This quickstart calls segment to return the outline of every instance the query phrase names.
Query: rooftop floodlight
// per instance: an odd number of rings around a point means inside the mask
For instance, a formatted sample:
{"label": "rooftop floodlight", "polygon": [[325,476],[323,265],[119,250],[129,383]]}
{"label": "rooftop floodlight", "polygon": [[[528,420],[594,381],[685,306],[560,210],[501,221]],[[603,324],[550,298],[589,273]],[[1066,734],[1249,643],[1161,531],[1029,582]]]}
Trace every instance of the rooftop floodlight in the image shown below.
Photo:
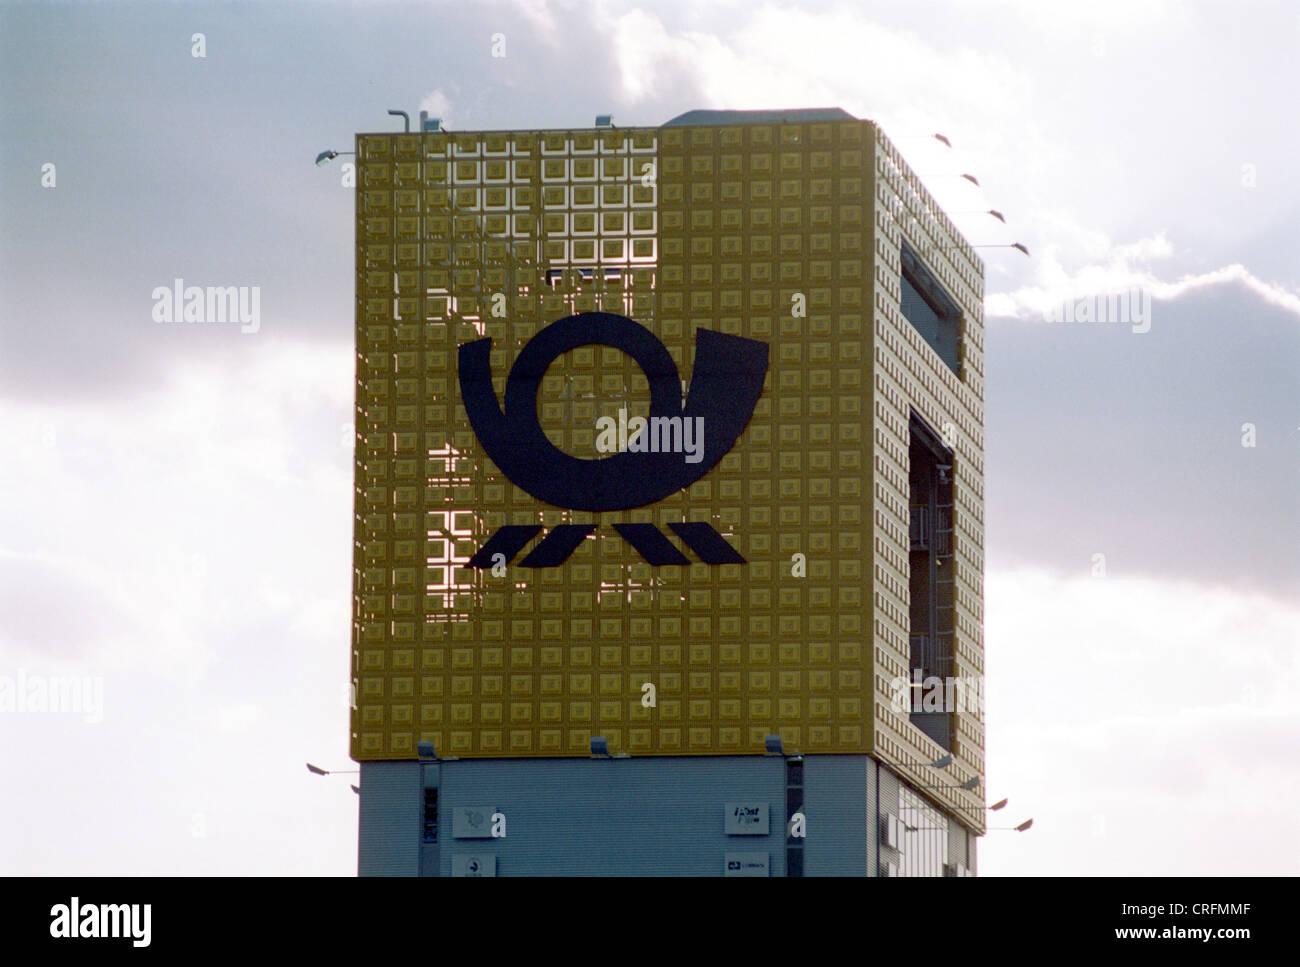
{"label": "rooftop floodlight", "polygon": [[980,782],[980,775],[975,775],[970,778],[958,784],[944,783],[936,785],[924,785],[913,787],[920,789],[947,789],[958,788],[967,791],[971,791],[977,788]]}
{"label": "rooftop floodlight", "polygon": [[318,166],[323,166],[341,155],[345,155],[356,154],[351,151],[342,152],[331,150],[326,150],[317,155],[315,163]]}
{"label": "rooftop floodlight", "polygon": [[613,115],[609,114],[596,115],[595,122],[595,127],[600,128],[613,128]]}
{"label": "rooftop floodlight", "polygon": [[948,808],[965,812],[980,812],[997,811],[1003,809],[1008,803],[1008,799],[1004,798],[989,806],[980,806],[972,807],[954,804],[946,808]]}
{"label": "rooftop floodlight", "polygon": [[989,209],[991,210],[963,210],[951,212],[947,214],[954,215],[981,214],[987,214],[1006,224],[1006,219],[1001,211]]}
{"label": "rooftop floodlight", "polygon": [[1016,243],[992,244],[982,244],[970,246],[973,248],[1013,248],[1020,251],[1029,257],[1030,253],[1026,246],[1018,242]]}
{"label": "rooftop floodlight", "polygon": [[350,787],[355,794],[359,795],[360,791],[359,786],[355,785],[351,785]]}
{"label": "rooftop floodlight", "polygon": [[936,140],[951,149],[952,145],[949,139],[944,135],[940,133],[934,133],[925,135],[902,135],[891,139],[895,141],[906,140],[919,140],[923,138]]}
{"label": "rooftop floodlight", "polygon": [[892,767],[927,767],[941,769],[945,769],[953,763],[953,757],[950,753],[932,761],[916,762],[892,762],[883,760],[879,760],[881,765]]}
{"label": "rooftop floodlight", "polygon": [[960,177],[979,187],[979,183],[977,179],[974,175],[967,173],[962,173]]}
{"label": "rooftop floodlight", "polygon": [[435,746],[435,742],[428,740],[422,740],[417,743],[417,752],[420,759],[426,759],[433,760],[437,758]]}
{"label": "rooftop floodlight", "polygon": [[305,764],[310,773],[322,776],[338,774],[358,774],[360,770],[325,770],[309,762]]}
{"label": "rooftop floodlight", "polygon": [[1014,827],[1015,831],[1022,832],[1026,831],[1032,827],[1033,819],[1031,818]]}
{"label": "rooftop floodlight", "polygon": [[932,761],[916,762],[892,762],[880,760],[881,765],[896,767],[928,767],[940,769],[944,769],[951,765],[954,761],[953,757],[950,753]]}
{"label": "rooftop floodlight", "polygon": [[769,734],[764,736],[765,752],[769,755],[783,755],[783,743],[780,734]]}
{"label": "rooftop floodlight", "polygon": [[590,748],[592,757],[608,757],[610,756],[607,738],[600,736],[592,736],[590,740]]}

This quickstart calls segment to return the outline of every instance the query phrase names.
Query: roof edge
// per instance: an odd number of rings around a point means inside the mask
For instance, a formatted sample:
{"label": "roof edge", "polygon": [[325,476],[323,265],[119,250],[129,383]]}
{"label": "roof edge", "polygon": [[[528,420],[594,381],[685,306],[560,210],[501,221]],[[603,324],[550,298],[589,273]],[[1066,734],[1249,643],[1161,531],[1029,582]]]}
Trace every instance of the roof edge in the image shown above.
{"label": "roof edge", "polygon": [[826,108],[807,108],[783,110],[716,110],[700,109],[688,111],[666,122],[662,127],[744,124],[800,123],[851,120],[860,120],[840,107]]}

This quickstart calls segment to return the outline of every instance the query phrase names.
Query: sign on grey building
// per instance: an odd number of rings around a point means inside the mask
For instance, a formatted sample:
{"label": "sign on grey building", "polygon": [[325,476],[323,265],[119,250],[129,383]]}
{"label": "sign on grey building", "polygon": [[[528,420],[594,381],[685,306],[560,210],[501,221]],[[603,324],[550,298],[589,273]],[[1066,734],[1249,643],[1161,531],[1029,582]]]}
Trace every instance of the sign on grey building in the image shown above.
{"label": "sign on grey building", "polygon": [[725,808],[725,831],[727,835],[767,835],[769,831],[769,813],[767,803],[726,803]]}
{"label": "sign on grey building", "polygon": [[731,877],[769,877],[770,858],[768,853],[739,852],[727,852],[724,858],[724,876]]}
{"label": "sign on grey building", "polygon": [[492,838],[492,816],[496,811],[494,806],[484,806],[456,807],[453,812],[453,837],[458,839],[473,838]]}
{"label": "sign on grey building", "polygon": [[456,877],[496,877],[496,857],[492,855],[471,854],[469,855],[455,855],[452,859],[452,875]]}

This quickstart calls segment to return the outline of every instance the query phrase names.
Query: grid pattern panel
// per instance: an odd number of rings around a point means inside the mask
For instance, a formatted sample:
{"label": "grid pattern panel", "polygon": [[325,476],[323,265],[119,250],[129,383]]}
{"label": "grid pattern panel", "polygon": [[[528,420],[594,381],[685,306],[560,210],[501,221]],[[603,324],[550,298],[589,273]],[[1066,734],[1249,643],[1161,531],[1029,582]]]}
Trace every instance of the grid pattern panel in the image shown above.
{"label": "grid pattern panel", "polygon": [[[789,750],[865,752],[871,744],[870,569],[867,565],[869,276],[864,263],[871,185],[869,124],[853,122],[640,130],[359,136],[357,456],[353,755],[361,759],[411,756],[419,739],[432,738],[442,755],[585,755],[591,734],[605,735],[614,752],[689,754],[761,751],[763,734],[780,732]],[[628,315],[656,333],[689,383],[697,326],[767,342],[771,358],[764,390],[744,435],[716,468],[686,489],[646,508],[600,515],[543,505],[499,474],[470,431],[454,375],[458,345],[488,335],[498,397],[513,358],[539,328],[565,315],[597,308]],[[553,442],[575,456],[594,457],[595,420],[625,398],[630,412],[645,404],[644,381],[634,361],[607,346],[575,350],[549,369],[539,399],[539,418]],[[561,567],[532,571],[512,565],[505,576],[459,567],[502,524],[597,524],[598,530]],[[657,524],[699,520],[711,524],[749,563],[650,567],[609,526],[622,521]],[[657,707],[641,707],[645,683],[657,687]]]}
{"label": "grid pattern panel", "polygon": [[[934,760],[946,752],[890,704],[891,682],[909,674],[909,416],[912,409],[941,434],[954,453],[955,630],[953,676],[979,682],[982,696],[983,646],[983,264],[883,134],[877,131],[875,148],[874,317],[874,544],[877,606],[874,623],[877,754],[888,763],[914,763]],[[902,315],[900,303],[901,244],[905,240],[955,300],[962,313],[961,375],[955,374]],[[903,765],[894,767],[901,776],[921,786],[972,829],[983,830],[983,793],[950,788],[984,771],[984,721],[977,701],[960,701],[955,715],[954,766],[942,771]]]}
{"label": "grid pattern panel", "polygon": [[[958,674],[982,672],[982,265],[888,144],[867,121],[621,130],[358,136],[356,489],[352,752],[356,759],[408,758],[426,737],[446,756],[584,756],[591,735],[604,735],[614,753],[677,754],[761,752],[764,733],[779,732],[788,751],[877,753],[890,762],[934,757],[927,738],[889,707],[891,679],[907,673],[907,419],[910,406],[955,438]],[[598,309],[627,315],[655,332],[689,383],[697,326],[769,343],[769,371],[753,417],[732,451],[699,482],[653,505],[616,513],[570,511],[541,503],[509,481],[486,456],[469,426],[456,381],[456,347],[487,335],[498,399],[515,356],[539,329],[564,315]],[[634,361],[609,347],[588,345],[555,361],[539,394],[539,420],[554,443],[575,456],[595,457],[596,418],[646,406],[645,381]],[[957,378],[900,316],[898,283],[900,238],[917,250],[964,310],[962,378]],[[707,521],[748,560],[747,564],[650,567],[613,531],[614,522],[668,523]],[[499,526],[591,524],[598,528],[561,567],[530,570],[512,564],[503,575],[461,567]],[[983,720],[959,714],[957,755],[962,777],[982,769]],[[952,805],[977,817],[978,796],[955,792]],[[656,685],[657,708],[640,703],[645,683]]]}

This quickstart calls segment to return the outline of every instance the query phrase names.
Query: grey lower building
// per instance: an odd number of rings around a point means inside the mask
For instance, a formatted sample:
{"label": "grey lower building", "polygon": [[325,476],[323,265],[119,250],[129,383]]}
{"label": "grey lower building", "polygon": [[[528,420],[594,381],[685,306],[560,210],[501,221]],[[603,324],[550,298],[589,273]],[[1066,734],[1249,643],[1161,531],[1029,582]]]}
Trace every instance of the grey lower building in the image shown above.
{"label": "grey lower building", "polygon": [[359,872],[362,876],[815,876],[968,875],[976,870],[975,834],[931,805],[873,757],[847,755],[773,756],[435,760],[361,763]]}

